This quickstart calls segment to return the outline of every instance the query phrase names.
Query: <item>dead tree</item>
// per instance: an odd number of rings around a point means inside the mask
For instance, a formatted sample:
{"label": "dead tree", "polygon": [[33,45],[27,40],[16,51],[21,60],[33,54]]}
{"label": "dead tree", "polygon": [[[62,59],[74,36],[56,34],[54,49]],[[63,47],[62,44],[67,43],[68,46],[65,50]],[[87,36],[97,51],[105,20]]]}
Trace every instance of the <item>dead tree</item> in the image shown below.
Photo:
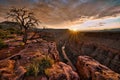
{"label": "dead tree", "polygon": [[31,12],[25,8],[11,8],[7,14],[7,18],[11,19],[12,21],[17,22],[20,26],[20,30],[24,33],[23,36],[23,42],[26,44],[28,36],[28,31],[29,29],[37,26],[39,22],[38,19],[36,19],[33,13],[34,12]]}

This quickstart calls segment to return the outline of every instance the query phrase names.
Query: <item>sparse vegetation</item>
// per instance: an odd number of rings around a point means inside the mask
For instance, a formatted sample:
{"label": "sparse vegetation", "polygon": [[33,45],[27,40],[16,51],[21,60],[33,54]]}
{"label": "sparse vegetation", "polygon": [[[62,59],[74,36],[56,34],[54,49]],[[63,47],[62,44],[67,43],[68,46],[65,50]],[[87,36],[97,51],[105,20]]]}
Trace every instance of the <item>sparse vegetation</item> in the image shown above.
{"label": "sparse vegetation", "polygon": [[7,47],[7,45],[2,41],[4,40],[0,39],[0,49]]}
{"label": "sparse vegetation", "polygon": [[5,30],[9,31],[10,34],[15,34],[22,35],[23,33],[23,32],[15,28],[10,27],[12,28],[8,28]]}
{"label": "sparse vegetation", "polygon": [[28,66],[26,75],[29,76],[31,76],[32,75],[36,77],[38,75],[39,71],[38,63],[33,63]]}
{"label": "sparse vegetation", "polygon": [[0,29],[0,38],[3,39],[14,38],[16,37],[12,34],[23,34],[21,32],[13,28],[9,28],[5,29]]}
{"label": "sparse vegetation", "polygon": [[[24,34],[19,30],[17,28],[11,27],[13,26],[7,27],[6,25],[2,25],[2,28],[0,24],[0,39],[4,40],[15,39],[16,39],[16,35],[22,36],[20,35]],[[0,47],[1,45],[1,50],[3,48],[2,45],[2,41]],[[4,44],[5,44],[5,43],[4,42]]]}
{"label": "sparse vegetation", "polygon": [[3,39],[7,38],[7,37],[10,33],[7,31],[0,29],[0,38]]}
{"label": "sparse vegetation", "polygon": [[46,58],[38,59],[33,60],[33,62],[27,67],[27,71],[26,75],[29,76],[35,76],[35,77],[39,75],[40,74],[45,74],[45,69],[49,68],[50,67],[51,67],[54,62],[55,61],[48,57],[44,57]]}

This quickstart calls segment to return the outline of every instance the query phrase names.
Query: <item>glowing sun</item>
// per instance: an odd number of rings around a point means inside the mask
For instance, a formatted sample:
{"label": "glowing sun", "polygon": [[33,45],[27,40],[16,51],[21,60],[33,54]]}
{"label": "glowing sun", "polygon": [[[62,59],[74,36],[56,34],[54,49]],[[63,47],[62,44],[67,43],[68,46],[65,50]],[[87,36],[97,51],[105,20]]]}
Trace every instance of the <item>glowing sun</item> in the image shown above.
{"label": "glowing sun", "polygon": [[69,30],[76,32],[79,31],[75,28],[73,28]]}

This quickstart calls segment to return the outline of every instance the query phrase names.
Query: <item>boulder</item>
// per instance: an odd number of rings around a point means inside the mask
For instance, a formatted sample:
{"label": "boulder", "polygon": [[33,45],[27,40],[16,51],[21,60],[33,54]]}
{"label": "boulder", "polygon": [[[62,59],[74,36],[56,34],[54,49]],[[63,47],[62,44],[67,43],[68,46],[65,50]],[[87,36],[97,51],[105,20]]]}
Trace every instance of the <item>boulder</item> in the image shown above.
{"label": "boulder", "polygon": [[15,61],[13,60],[4,60],[0,61],[0,80],[11,80],[15,77],[14,70]]}
{"label": "boulder", "polygon": [[105,66],[102,65],[90,57],[86,56],[79,56],[78,59],[76,66],[81,79],[82,80],[120,80],[120,75],[111,70]]}
{"label": "boulder", "polygon": [[23,66],[19,66],[15,72],[16,74],[16,76],[14,80],[20,80],[24,78],[25,74],[27,71]]}
{"label": "boulder", "polygon": [[57,63],[52,65],[52,67],[45,70],[45,72],[49,78],[49,80],[79,80],[79,78],[78,74],[74,71],[72,69],[70,66],[64,63],[60,62]]}

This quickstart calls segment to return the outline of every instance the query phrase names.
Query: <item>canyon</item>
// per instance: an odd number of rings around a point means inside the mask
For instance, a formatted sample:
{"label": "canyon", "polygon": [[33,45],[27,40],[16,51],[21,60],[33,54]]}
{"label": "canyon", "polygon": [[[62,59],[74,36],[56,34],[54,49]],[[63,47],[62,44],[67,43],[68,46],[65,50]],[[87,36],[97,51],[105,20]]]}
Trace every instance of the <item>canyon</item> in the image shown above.
{"label": "canyon", "polygon": [[[76,60],[77,58],[77,56],[81,55],[85,55],[93,57],[95,59],[103,64],[107,66],[109,66],[109,60],[104,63],[105,60],[104,59],[106,59],[106,57],[111,60],[113,60],[113,64],[114,63],[114,59],[116,63],[117,61],[116,66],[117,64],[119,69],[120,53],[120,36],[119,38],[120,32],[115,31],[117,32],[112,31],[110,32],[108,31],[104,32],[105,31],[98,32],[100,31],[96,32],[76,32],[71,33],[71,31],[70,31],[66,29],[67,30],[62,29],[64,30],[58,30],[60,29],[56,30],[52,29],[49,30],[45,30],[45,32],[50,32],[54,35],[55,41],[56,41],[59,53],[62,53],[61,49],[64,45],[65,43],[65,51],[67,55],[70,59],[72,59]],[[75,63],[77,61],[73,61],[71,62]],[[101,61],[99,60],[102,60],[102,59],[99,58],[103,58],[103,60],[103,61]],[[115,71],[120,70],[118,69]],[[119,72],[120,72],[120,71],[117,71]]]}
{"label": "canyon", "polygon": [[[75,67],[78,61],[79,61],[78,58],[80,56],[88,56],[94,59],[100,63],[101,64],[108,67],[109,68],[117,73],[120,73],[120,62],[119,64],[120,58],[120,36],[119,38],[120,33],[116,31],[115,32],[113,31],[103,31],[93,32],[95,31],[91,32],[72,32],[68,30],[63,30],[59,31],[61,30],[56,31],[58,30],[53,31],[55,30],[51,30],[47,32],[50,32],[51,32],[55,34],[59,34],[54,36],[55,38],[55,40],[57,44],[58,50],[60,54],[61,60],[66,63],[70,62],[71,61]],[[66,55],[62,54],[64,52],[60,49],[62,48],[66,49],[65,50]],[[47,30],[45,31],[46,33],[47,31]],[[68,57],[70,59],[67,59]],[[89,79],[92,80],[94,79]],[[80,66],[79,68],[81,68]],[[67,58],[66,57],[67,55]]]}
{"label": "canyon", "polygon": [[[118,73],[120,73],[120,47],[119,48],[120,44],[120,40],[119,33],[114,33],[112,34],[111,32],[109,33],[110,32],[106,33],[102,32],[96,33],[97,32],[92,32],[90,33],[86,33],[85,36],[80,36],[82,37],[77,36],[81,39],[74,41],[76,40],[72,40],[68,41],[68,44],[66,44],[66,52],[69,54],[67,54],[74,64],[76,64],[77,58],[77,56],[84,55],[85,55],[89,56],[93,58],[102,64],[108,67],[114,71]],[[71,59],[75,58],[74,59],[74,60]]]}
{"label": "canyon", "polygon": [[[10,56],[1,59],[0,62],[0,80],[120,80],[120,62],[119,64],[120,58],[120,50],[119,52],[120,46],[119,48],[120,42],[119,33],[112,33],[90,32],[72,32],[68,30],[44,30],[41,32],[40,30],[37,36],[41,36],[41,38],[36,38],[32,40],[28,40],[27,45],[26,45],[17,52]],[[6,42],[9,43],[9,48],[15,50],[14,48],[17,48],[17,46],[21,46],[18,42],[10,40]],[[31,70],[31,65],[32,67],[32,73]],[[38,62],[39,64],[41,66],[38,66]]]}

